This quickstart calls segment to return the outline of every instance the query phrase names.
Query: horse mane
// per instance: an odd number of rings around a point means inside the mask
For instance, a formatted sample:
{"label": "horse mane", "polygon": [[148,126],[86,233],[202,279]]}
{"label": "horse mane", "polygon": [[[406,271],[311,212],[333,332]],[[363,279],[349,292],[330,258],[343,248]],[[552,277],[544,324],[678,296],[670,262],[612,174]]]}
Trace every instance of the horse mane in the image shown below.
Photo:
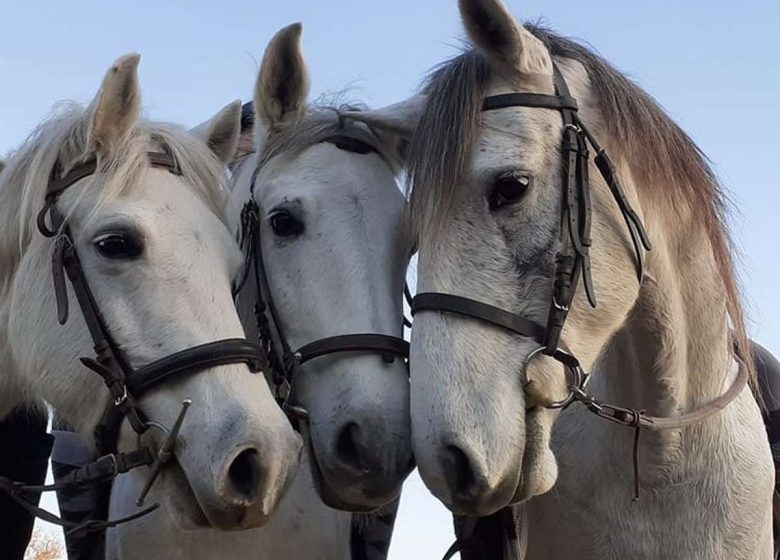
{"label": "horse mane", "polygon": [[[34,235],[36,215],[42,206],[53,169],[64,161],[71,167],[96,156],[90,150],[90,138],[91,110],[70,101],[61,105],[52,117],[41,123],[21,146],[11,153],[0,179],[0,298],[4,295],[17,266]],[[136,189],[149,166],[146,153],[153,150],[165,150],[173,156],[181,170],[183,180],[192,190],[226,224],[225,205],[227,178],[223,165],[208,148],[205,142],[176,125],[141,120],[137,122],[109,157],[98,157],[98,171],[85,181],[80,196],[95,201],[93,215],[107,204]],[[61,170],[67,174],[68,167]]]}
{"label": "horse mane", "polygon": [[[750,351],[739,287],[732,254],[734,249],[727,230],[728,199],[707,158],[693,141],[666,113],[658,102],[593,50],[540,26],[525,24],[526,29],[541,40],[555,58],[573,59],[584,67],[604,122],[604,136],[600,141],[623,156],[637,178],[637,187],[640,191],[652,189],[651,196],[662,199],[671,211],[685,210],[690,213],[692,223],[701,224],[711,244],[714,260],[722,280],[736,344],[751,371]],[[469,167],[471,156],[480,126],[482,104],[492,73],[487,60],[476,50],[468,49],[459,55],[435,68],[423,84],[429,100],[412,142],[409,181],[412,225],[418,235],[423,225],[436,229],[451,211],[457,185]]]}

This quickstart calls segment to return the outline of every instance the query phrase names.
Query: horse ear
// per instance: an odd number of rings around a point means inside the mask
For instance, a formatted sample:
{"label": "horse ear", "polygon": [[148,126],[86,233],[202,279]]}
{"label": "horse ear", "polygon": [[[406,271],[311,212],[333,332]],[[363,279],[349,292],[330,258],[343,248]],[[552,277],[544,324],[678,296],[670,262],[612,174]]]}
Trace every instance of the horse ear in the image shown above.
{"label": "horse ear", "polygon": [[247,102],[242,106],[241,113],[241,120],[240,133],[237,150],[233,158],[239,159],[255,151],[254,138],[254,131],[255,115],[253,102]]}
{"label": "horse ear", "polygon": [[346,111],[340,114],[350,119],[362,122],[373,128],[407,137],[411,137],[421,117],[427,102],[427,95],[416,95],[406,100],[380,109],[363,111]]}
{"label": "horse ear", "polygon": [[223,108],[211,119],[195,127],[190,131],[195,135],[202,138],[219,160],[226,164],[232,160],[235,156],[241,131],[241,100],[236,100]]}
{"label": "horse ear", "polygon": [[137,54],[130,54],[119,58],[107,72],[97,95],[92,104],[91,119],[89,135],[91,149],[103,153],[109,153],[129,132],[138,120],[140,112],[140,89],[138,77],[138,66],[141,56]]}
{"label": "horse ear", "polygon": [[380,139],[386,150],[396,159],[401,162],[406,162],[408,144],[424,110],[428,97],[424,95],[417,95],[406,100],[380,109],[363,111],[346,111],[341,113],[342,117],[348,118],[368,125]]}
{"label": "horse ear", "polygon": [[269,43],[265,51],[256,83],[254,97],[256,116],[256,124],[260,124],[266,133],[282,127],[298,119],[305,113],[310,87],[309,73],[303,55],[301,45],[302,23],[295,23],[279,30]]}
{"label": "horse ear", "polygon": [[459,0],[460,13],[468,36],[477,49],[482,52],[491,63],[500,69],[514,71],[523,74],[552,74],[552,62],[549,52],[542,42],[522,26],[512,15],[501,0]]}

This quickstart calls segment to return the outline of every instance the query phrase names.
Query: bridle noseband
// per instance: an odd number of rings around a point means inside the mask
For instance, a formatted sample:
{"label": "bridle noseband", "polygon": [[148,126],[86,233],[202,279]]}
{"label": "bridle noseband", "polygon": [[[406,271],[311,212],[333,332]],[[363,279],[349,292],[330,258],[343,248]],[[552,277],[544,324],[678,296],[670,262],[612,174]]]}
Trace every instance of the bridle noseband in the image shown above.
{"label": "bridle noseband", "polygon": [[[253,172],[250,187],[250,197],[242,209],[239,239],[245,258],[245,271],[242,280],[233,292],[237,294],[245,283],[251,271],[254,278],[256,303],[254,310],[260,343],[267,357],[267,370],[271,373],[278,401],[296,427],[301,420],[308,421],[308,412],[302,407],[289,402],[295,377],[303,364],[320,357],[351,352],[362,352],[379,354],[385,363],[392,363],[397,357],[407,361],[409,353],[409,343],[402,338],[390,335],[371,333],[358,333],[333,336],[316,340],[293,350],[286,337],[274,302],[265,267],[260,239],[260,210],[255,198],[255,188],[258,176],[262,167],[261,163]],[[324,140],[340,149],[360,154],[379,153],[372,145],[351,136],[336,135]]]}
{"label": "bridle noseband", "polygon": [[[68,295],[65,277],[69,280],[93,342],[95,357],[80,358],[83,365],[101,376],[110,393],[111,399],[95,432],[96,445],[101,457],[94,462],[78,468],[56,484],[44,486],[28,486],[0,478],[0,487],[23,507],[37,516],[76,532],[97,531],[136,519],[156,509],[155,505],[123,519],[106,521],[90,520],[77,524],[63,520],[38,507],[27,498],[27,494],[75,488],[108,481],[120,474],[142,466],[153,466],[137,504],[141,506],[162,466],[171,460],[179,431],[191,401],[187,398],[171,430],[148,420],[139,407],[138,399],[147,392],[167,382],[223,365],[244,363],[253,374],[259,372],[265,358],[262,348],[246,339],[240,338],[225,339],[195,346],[158,359],[139,368],[134,367],[112,335],[94,298],[84,273],[69,224],[57,206],[58,196],[77,182],[96,173],[98,169],[97,159],[90,159],[61,177],[58,165],[54,168],[47,189],[44,205],[37,217],[38,230],[46,237],[53,238],[52,270],[59,323],[64,326],[68,317]],[[117,449],[120,428],[125,417],[139,437],[153,427],[165,432],[164,442],[157,453],[145,446],[128,453],[120,453]],[[169,153],[149,152],[146,157],[152,167],[164,169],[175,175],[181,175],[180,167]]]}
{"label": "bridle noseband", "polygon": [[[641,220],[632,207],[622,188],[613,163],[577,114],[578,107],[557,65],[553,64],[554,95],[531,93],[511,93],[487,97],[483,104],[483,112],[511,107],[524,107],[550,109],[561,112],[563,123],[562,157],[563,197],[561,221],[561,248],[555,257],[555,273],[552,279],[553,291],[546,326],[527,318],[477,300],[446,293],[430,292],[415,295],[412,305],[412,315],[425,311],[455,314],[496,326],[537,343],[540,347],[528,356],[527,363],[537,354],[545,354],[560,362],[569,374],[568,395],[562,400],[537,405],[552,408],[564,408],[576,401],[601,418],[636,429],[634,452],[635,473],[639,429],[678,429],[697,423],[728,405],[742,390],[747,382],[747,370],[740,360],[739,374],[730,389],[711,402],[691,412],[668,418],[647,415],[644,411],[601,402],[585,392],[589,376],[561,341],[561,334],[581,278],[590,306],[595,307],[597,302],[591,276],[590,256],[591,202],[588,172],[589,157],[588,144],[595,150],[594,163],[605,181],[623,217],[630,236],[636,258],[637,278],[641,284],[643,273],[643,250],[650,251],[652,246]],[[634,491],[638,497],[638,485]]]}

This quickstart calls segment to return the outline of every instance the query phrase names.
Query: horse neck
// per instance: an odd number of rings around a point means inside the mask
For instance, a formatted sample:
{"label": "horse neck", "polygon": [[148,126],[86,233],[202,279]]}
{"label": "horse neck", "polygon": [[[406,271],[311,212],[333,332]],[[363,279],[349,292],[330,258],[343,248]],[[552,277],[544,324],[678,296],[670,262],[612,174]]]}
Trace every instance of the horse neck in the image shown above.
{"label": "horse neck", "polygon": [[735,371],[731,348],[723,283],[715,263],[710,242],[702,227],[669,209],[657,212],[646,212],[646,221],[653,236],[654,250],[648,254],[645,277],[641,286],[638,299],[624,326],[613,338],[601,361],[605,393],[613,392],[608,397],[618,403],[647,410],[650,415],[672,415],[702,406],[724,392],[733,378]]}

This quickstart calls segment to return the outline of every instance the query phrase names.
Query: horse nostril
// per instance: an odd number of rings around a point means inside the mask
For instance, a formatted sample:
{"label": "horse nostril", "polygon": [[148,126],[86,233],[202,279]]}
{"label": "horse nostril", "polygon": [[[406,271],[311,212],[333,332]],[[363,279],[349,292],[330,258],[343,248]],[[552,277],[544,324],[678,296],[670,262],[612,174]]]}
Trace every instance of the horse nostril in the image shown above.
{"label": "horse nostril", "polygon": [[361,469],[361,454],[358,441],[360,429],[358,425],[354,422],[348,422],[342,429],[336,439],[336,454],[340,461],[345,464],[356,469]]}
{"label": "horse nostril", "polygon": [[228,470],[228,483],[236,502],[252,502],[257,496],[261,475],[261,470],[258,451],[253,448],[249,448],[238,454],[231,464]]}
{"label": "horse nostril", "polygon": [[467,455],[462,449],[455,445],[447,445],[443,453],[442,460],[444,470],[444,474],[451,491],[455,497],[464,498],[470,498],[475,491],[476,487],[476,477],[470,461]]}

